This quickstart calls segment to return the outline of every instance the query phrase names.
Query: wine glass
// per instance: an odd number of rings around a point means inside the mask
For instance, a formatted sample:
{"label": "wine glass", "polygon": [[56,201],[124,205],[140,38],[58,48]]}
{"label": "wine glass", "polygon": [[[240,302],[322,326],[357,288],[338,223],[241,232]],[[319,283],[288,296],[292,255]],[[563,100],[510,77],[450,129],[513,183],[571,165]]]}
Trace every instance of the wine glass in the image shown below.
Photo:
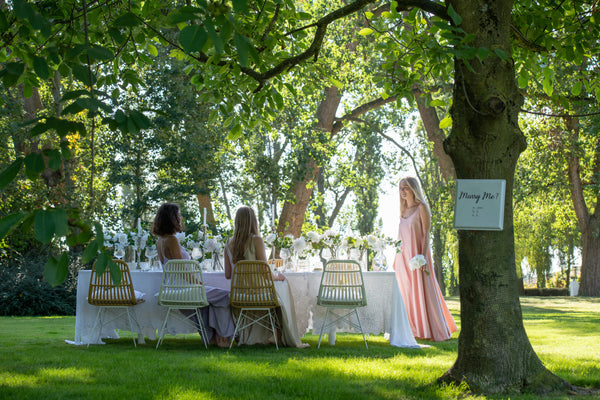
{"label": "wine glass", "polygon": [[331,250],[327,247],[323,248],[321,255],[326,261],[332,258],[332,254]]}
{"label": "wine glass", "polygon": [[158,253],[157,252],[156,246],[152,245],[154,246],[150,246],[146,247],[145,251],[145,255],[148,259],[149,269],[152,268],[153,261],[154,257],[156,257]]}
{"label": "wine glass", "polygon": [[115,257],[120,260],[125,256],[125,249],[121,246],[117,246],[116,250],[114,254]]}
{"label": "wine glass", "polygon": [[283,267],[284,271],[287,265],[287,261],[290,257],[291,255],[289,249],[285,248],[284,248],[280,250],[280,256],[283,260]]}

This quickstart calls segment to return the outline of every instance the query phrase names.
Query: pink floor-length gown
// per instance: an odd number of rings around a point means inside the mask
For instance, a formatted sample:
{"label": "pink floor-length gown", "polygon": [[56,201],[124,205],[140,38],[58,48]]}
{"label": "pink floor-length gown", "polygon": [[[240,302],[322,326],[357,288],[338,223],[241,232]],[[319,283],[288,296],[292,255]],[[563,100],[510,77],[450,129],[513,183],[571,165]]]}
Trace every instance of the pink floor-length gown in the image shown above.
{"label": "pink floor-length gown", "polygon": [[[418,207],[417,210],[407,217],[400,219],[399,230],[399,238],[402,242],[402,253],[396,254],[393,266],[404,302],[407,310],[408,317],[414,337],[422,339],[430,339],[434,341],[441,341],[449,339],[453,332],[457,331],[457,327],[448,309],[436,279],[430,252],[426,256],[427,264],[420,269],[412,271],[409,267],[409,261],[415,256],[419,254],[417,243],[423,236],[422,225]],[[424,270],[425,268],[429,273],[428,275]]]}

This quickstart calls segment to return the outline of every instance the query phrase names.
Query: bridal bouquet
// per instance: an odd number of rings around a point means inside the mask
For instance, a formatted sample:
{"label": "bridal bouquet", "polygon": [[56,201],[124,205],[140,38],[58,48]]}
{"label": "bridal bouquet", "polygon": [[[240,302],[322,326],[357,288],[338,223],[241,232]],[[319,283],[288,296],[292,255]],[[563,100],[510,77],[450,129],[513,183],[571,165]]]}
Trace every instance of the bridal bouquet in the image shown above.
{"label": "bridal bouquet", "polygon": [[[421,268],[426,264],[426,260],[424,256],[419,254],[419,255],[414,256],[409,262],[409,268],[413,271]],[[429,273],[425,268],[424,271],[424,273],[425,271],[428,275]]]}

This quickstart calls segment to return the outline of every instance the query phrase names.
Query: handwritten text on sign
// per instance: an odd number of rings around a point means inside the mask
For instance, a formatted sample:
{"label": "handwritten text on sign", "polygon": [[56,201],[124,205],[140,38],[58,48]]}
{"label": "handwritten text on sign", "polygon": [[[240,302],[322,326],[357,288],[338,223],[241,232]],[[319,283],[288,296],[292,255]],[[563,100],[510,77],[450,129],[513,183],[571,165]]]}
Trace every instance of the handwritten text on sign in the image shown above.
{"label": "handwritten text on sign", "polygon": [[475,230],[503,230],[503,222],[505,191],[505,180],[497,180],[459,179],[457,182],[454,224],[454,229]]}

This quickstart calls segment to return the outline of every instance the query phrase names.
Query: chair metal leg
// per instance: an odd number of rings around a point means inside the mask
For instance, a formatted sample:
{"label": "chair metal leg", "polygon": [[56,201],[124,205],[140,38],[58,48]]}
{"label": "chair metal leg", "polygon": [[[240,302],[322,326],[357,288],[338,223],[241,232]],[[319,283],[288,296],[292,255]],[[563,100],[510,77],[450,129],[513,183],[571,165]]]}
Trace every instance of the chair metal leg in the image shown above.
{"label": "chair metal leg", "polygon": [[276,348],[278,351],[277,335],[275,327],[274,320],[272,313],[272,311],[274,312],[274,310],[273,310],[269,310],[269,317],[271,325],[271,331],[272,331],[276,347]]}
{"label": "chair metal leg", "polygon": [[321,341],[324,329],[326,325],[329,312],[329,308],[327,308],[326,311],[325,319],[324,320],[321,329],[318,344],[318,348],[320,348]]}
{"label": "chair metal leg", "polygon": [[[98,307],[98,309],[92,330],[92,334],[94,334],[96,332],[96,328],[98,324],[98,323],[101,319],[101,315],[100,314],[103,310],[103,308],[102,307]],[[98,335],[98,336],[95,342],[97,343],[100,339],[101,333],[99,330]],[[87,348],[89,348],[89,346],[91,343],[92,342],[88,341]],[[102,325],[100,322],[100,330],[102,326]]]}
{"label": "chair metal leg", "polygon": [[167,313],[162,325],[159,333],[159,337],[157,343],[156,349],[158,349],[158,348],[162,341],[164,336],[164,331],[165,331],[169,315],[171,308],[167,308]]}
{"label": "chair metal leg", "polygon": [[363,338],[363,340],[367,349],[368,349],[368,347],[365,336],[364,331],[362,327],[362,325],[358,314],[357,309],[354,309],[354,311],[356,315],[358,322]]}

